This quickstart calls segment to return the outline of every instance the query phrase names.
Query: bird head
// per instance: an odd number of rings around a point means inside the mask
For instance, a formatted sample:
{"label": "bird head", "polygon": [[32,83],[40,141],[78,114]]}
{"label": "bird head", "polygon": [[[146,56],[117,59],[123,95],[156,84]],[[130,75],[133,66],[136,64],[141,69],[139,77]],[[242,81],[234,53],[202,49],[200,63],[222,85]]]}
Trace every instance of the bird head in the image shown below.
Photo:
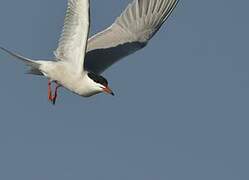
{"label": "bird head", "polygon": [[90,79],[91,79],[92,83],[94,89],[99,92],[103,92],[111,95],[114,96],[114,95],[113,91],[109,88],[108,83],[108,82],[103,76],[99,75],[96,74],[92,72],[88,72],[87,75]]}

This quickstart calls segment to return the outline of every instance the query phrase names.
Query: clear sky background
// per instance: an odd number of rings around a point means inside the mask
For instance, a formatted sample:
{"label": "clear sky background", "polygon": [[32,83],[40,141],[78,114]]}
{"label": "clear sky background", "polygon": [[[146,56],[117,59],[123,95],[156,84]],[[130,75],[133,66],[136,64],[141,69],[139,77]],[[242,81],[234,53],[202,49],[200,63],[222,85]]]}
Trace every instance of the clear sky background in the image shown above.
{"label": "clear sky background", "polygon": [[[4,53],[0,53],[0,107],[0,180],[183,180],[249,180],[249,147],[248,143],[249,131],[249,102],[248,19],[248,1],[236,0],[211,0],[207,1],[193,0],[181,0],[171,17],[146,48],[117,64],[104,73],[117,96],[113,97],[102,94],[88,99],[77,96],[60,88],[58,102],[54,108],[47,100],[47,79],[25,75],[25,66]],[[47,59],[52,57],[52,51],[56,48],[64,17],[67,0],[0,0],[0,45],[32,58]],[[126,0],[92,0],[92,34],[110,25],[130,1]]]}

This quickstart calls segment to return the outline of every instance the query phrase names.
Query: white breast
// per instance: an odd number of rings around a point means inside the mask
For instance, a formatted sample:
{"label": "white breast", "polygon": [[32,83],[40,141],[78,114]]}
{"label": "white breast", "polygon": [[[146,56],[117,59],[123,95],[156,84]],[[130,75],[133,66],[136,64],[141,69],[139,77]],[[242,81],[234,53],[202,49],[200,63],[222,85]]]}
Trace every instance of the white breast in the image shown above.
{"label": "white breast", "polygon": [[78,75],[80,74],[74,72],[74,67],[69,63],[62,61],[54,62],[56,61],[43,61],[41,66],[40,68],[44,75],[45,76],[52,81],[57,81],[57,83],[76,94],[81,96],[88,97],[99,93],[99,91],[95,90],[94,85],[90,79],[88,77],[86,72],[83,74]]}

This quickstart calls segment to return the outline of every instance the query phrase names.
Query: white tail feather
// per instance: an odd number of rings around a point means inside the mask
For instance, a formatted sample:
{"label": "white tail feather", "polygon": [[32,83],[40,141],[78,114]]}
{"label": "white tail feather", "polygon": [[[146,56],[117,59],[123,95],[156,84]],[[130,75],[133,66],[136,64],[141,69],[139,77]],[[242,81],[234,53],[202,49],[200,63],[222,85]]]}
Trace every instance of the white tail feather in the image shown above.
{"label": "white tail feather", "polygon": [[28,70],[27,74],[42,75],[42,74],[39,68],[40,66],[41,65],[37,62],[31,59],[27,58],[15,53],[8,50],[2,47],[0,47],[1,50],[16,58],[17,59],[22,60],[26,65],[30,67],[30,70]]}

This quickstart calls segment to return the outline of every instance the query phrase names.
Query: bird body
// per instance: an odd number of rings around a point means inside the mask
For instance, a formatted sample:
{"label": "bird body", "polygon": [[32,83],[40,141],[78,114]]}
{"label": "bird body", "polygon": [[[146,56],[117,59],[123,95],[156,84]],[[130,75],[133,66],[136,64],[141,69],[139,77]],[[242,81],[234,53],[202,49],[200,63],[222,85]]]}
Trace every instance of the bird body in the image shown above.
{"label": "bird body", "polygon": [[[112,25],[105,30],[95,35],[88,39],[90,22],[89,11],[90,4],[89,0],[68,0],[68,5],[64,23],[64,27],[59,41],[58,48],[54,51],[55,59],[50,61],[32,60],[12,52],[0,46],[2,50],[22,61],[28,66],[30,67],[29,74],[40,75],[44,76],[49,79],[48,89],[49,91],[48,96],[50,101],[55,102],[57,95],[57,91],[58,87],[62,86],[74,93],[84,97],[88,97],[103,92],[114,95],[112,91],[108,86],[107,80],[99,74],[121,59],[129,55],[146,46],[149,40],[152,38],[169,16],[178,3],[178,0],[134,0],[116,20]],[[57,85],[54,96],[52,96],[51,89],[51,82],[55,82]]]}
{"label": "bird body", "polygon": [[84,97],[88,97],[94,95],[98,93],[97,91],[94,91],[94,87],[91,88],[91,82],[87,75],[87,72],[79,73],[75,72],[75,67],[70,63],[63,61],[53,62],[55,61],[42,61],[38,62],[41,63],[40,70],[42,73],[52,81],[56,81],[56,82],[74,93]]}

